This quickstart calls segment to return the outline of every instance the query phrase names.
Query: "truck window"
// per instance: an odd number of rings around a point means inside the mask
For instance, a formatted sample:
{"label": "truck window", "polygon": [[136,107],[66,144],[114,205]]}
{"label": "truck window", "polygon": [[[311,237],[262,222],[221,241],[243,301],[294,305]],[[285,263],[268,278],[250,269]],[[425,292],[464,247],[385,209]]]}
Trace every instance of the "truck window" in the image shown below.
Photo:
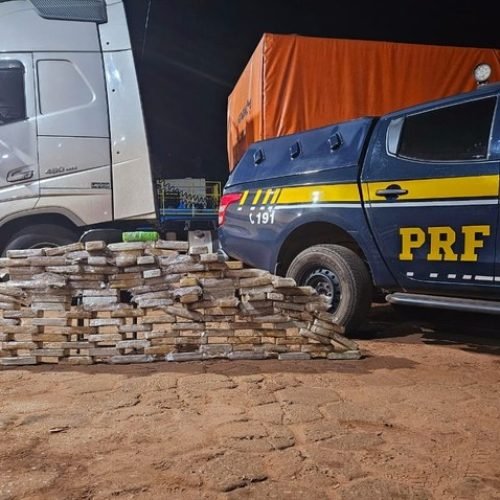
{"label": "truck window", "polygon": [[21,62],[9,60],[0,61],[0,126],[17,121],[26,120],[26,108],[24,82],[24,67]]}
{"label": "truck window", "polygon": [[397,154],[402,157],[412,159],[430,161],[459,161],[482,160],[487,159],[491,125],[496,103],[496,97],[481,99],[428,111],[406,117],[403,125]]}
{"label": "truck window", "polygon": [[82,107],[91,104],[95,97],[87,81],[75,65],[70,60],[39,60],[37,63],[37,70],[40,106],[40,113],[44,115],[73,108]]}

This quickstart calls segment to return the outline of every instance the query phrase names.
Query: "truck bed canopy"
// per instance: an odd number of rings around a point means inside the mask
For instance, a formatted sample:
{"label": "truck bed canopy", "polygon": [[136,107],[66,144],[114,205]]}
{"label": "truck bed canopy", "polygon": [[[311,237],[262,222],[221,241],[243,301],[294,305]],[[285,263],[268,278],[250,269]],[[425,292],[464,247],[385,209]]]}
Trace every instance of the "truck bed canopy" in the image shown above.
{"label": "truck bed canopy", "polygon": [[481,63],[488,63],[493,69],[491,81],[500,80],[500,49],[468,48],[306,37],[294,35],[265,34],[256,49],[229,98],[228,105],[228,156],[231,171],[250,144],[256,141],[365,116],[377,116],[425,101],[444,97],[474,89],[476,85],[473,75],[474,68]]}

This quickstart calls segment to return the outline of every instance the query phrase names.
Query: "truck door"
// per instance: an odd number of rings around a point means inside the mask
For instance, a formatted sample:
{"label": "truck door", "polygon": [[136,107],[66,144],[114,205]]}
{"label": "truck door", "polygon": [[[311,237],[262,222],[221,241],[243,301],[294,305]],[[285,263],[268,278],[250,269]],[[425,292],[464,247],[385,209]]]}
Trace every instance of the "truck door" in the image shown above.
{"label": "truck door", "polygon": [[83,220],[97,222],[112,220],[110,148],[108,111],[102,56],[100,52],[55,52],[45,53],[39,52],[34,55],[34,61],[39,103],[38,118],[38,131],[40,174],[40,200],[37,207],[50,206],[59,206],[77,214]]}
{"label": "truck door", "polygon": [[483,95],[474,99],[448,100],[384,117],[378,124],[368,150],[361,180],[367,216],[382,255],[401,287],[405,289],[448,290],[456,295],[466,288],[468,294],[475,291],[480,294],[494,286],[499,188],[499,161],[491,152],[491,133],[497,106],[497,95]]}
{"label": "truck door", "polygon": [[32,209],[36,203],[39,195],[37,153],[36,114],[32,55],[25,53],[21,54],[9,53],[0,55],[0,220],[12,213]]}

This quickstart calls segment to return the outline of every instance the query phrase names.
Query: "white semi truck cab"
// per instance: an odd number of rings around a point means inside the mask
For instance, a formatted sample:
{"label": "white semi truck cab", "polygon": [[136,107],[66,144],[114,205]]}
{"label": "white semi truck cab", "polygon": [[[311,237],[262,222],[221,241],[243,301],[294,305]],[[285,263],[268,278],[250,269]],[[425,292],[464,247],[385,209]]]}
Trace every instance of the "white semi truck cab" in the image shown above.
{"label": "white semi truck cab", "polygon": [[62,244],[74,241],[88,228],[125,225],[156,220],[155,196],[140,96],[125,12],[122,0],[0,0],[0,250]]}

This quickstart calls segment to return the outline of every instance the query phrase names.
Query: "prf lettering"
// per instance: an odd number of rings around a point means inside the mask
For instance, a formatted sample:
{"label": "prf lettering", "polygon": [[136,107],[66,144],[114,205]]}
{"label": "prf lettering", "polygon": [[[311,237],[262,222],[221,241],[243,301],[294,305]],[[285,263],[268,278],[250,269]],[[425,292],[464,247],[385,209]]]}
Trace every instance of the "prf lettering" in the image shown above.
{"label": "prf lettering", "polygon": [[[399,233],[401,241],[401,252],[399,255],[399,260],[404,261],[412,261],[414,258],[414,251],[428,244],[428,252],[426,258],[429,261],[472,262],[477,262],[478,258],[478,250],[484,247],[484,240],[491,235],[491,231],[490,226],[486,225],[462,226],[459,234],[452,227],[430,227],[426,228],[412,227],[400,228]],[[456,244],[458,240],[463,241],[463,250],[460,254],[456,252]]]}

